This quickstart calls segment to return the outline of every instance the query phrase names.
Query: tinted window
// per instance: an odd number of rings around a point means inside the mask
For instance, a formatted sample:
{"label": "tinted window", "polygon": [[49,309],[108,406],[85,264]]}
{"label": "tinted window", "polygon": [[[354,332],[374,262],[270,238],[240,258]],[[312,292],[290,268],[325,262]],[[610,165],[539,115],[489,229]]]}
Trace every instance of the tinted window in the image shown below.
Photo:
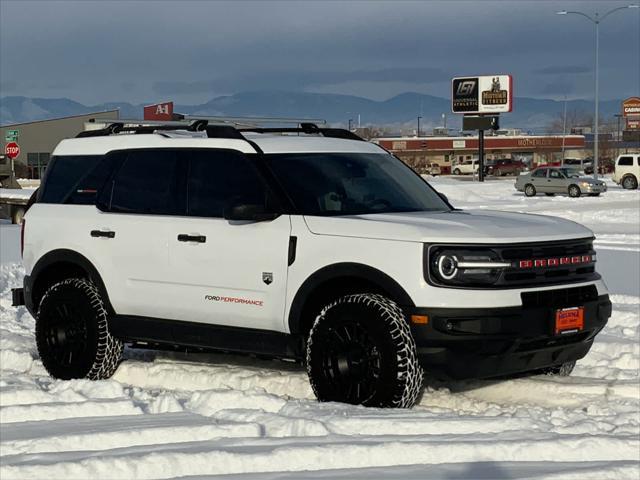
{"label": "tinted window", "polygon": [[209,150],[195,150],[188,153],[190,160],[190,167],[188,181],[188,214],[193,216],[214,217],[223,217],[225,209],[236,203],[256,204],[263,205],[268,208],[266,190],[258,173],[245,155],[239,152],[224,150],[213,151]]}
{"label": "tinted window", "polygon": [[618,162],[618,165],[623,166],[632,166],[633,164],[632,157],[628,156],[629,157],[621,157]]}
{"label": "tinted window", "polygon": [[428,184],[393,156],[386,154],[309,153],[305,154],[275,154],[266,156],[268,164],[292,200],[295,206],[302,214],[333,216],[395,212],[448,211],[450,208]]}
{"label": "tinted window", "polygon": [[534,177],[546,177],[546,174],[547,170],[545,169],[538,169],[534,171],[532,175]]}
{"label": "tinted window", "polygon": [[[77,190],[80,184],[94,169],[103,157],[101,156],[55,156],[48,169],[39,201],[46,203],[63,203]],[[95,189],[91,198],[88,198],[86,202],[77,202],[80,203],[93,203],[95,196]]]}
{"label": "tinted window", "polygon": [[110,187],[105,188],[105,194],[101,200],[105,200],[111,211],[126,213],[136,213],[174,215],[185,214],[185,199],[181,189],[182,173],[185,169],[181,167],[176,151],[148,150],[137,151],[133,150],[126,155]]}

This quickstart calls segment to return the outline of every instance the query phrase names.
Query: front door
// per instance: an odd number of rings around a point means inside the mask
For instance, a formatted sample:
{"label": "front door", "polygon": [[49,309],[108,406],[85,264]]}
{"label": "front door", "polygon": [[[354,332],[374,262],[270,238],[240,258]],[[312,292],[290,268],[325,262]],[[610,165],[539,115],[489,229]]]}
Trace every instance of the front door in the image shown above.
{"label": "front door", "polygon": [[170,267],[172,271],[171,288],[168,294],[172,303],[171,318],[210,324],[283,331],[287,280],[289,240],[291,232],[290,216],[284,214],[271,221],[232,221],[224,219],[224,212],[233,204],[260,204],[272,210],[271,195],[250,158],[237,151],[207,149],[182,152],[188,156],[187,201],[187,216],[175,217],[169,226],[168,246]]}
{"label": "front door", "polygon": [[560,170],[554,169],[550,169],[549,174],[548,182],[549,188],[549,192],[554,193],[565,193],[567,190],[568,184],[567,186],[566,178]]}

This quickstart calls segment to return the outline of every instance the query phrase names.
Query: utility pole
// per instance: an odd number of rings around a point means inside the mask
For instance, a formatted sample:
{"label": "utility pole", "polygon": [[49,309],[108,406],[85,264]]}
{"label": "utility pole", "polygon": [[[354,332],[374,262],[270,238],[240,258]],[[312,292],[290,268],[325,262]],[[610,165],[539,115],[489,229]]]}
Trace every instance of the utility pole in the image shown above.
{"label": "utility pole", "polygon": [[352,127],[352,123],[353,119],[350,118],[348,121],[348,130],[351,131]]}
{"label": "utility pole", "polygon": [[595,95],[594,142],[594,177],[596,180],[598,176],[599,146],[599,25],[605,18],[614,12],[629,8],[639,8],[640,6],[636,4],[624,6],[613,9],[601,16],[596,12],[593,17],[582,12],[576,11],[571,11],[563,10],[555,13],[559,15],[576,14],[584,17],[591,21],[595,26]]}
{"label": "utility pole", "polygon": [[564,104],[563,125],[563,132],[562,145],[561,166],[564,166],[565,150],[566,125],[567,107],[567,98],[565,94],[564,100]]}
{"label": "utility pole", "polygon": [[418,116],[417,119],[417,137],[420,137],[420,121],[422,117],[423,116]]}

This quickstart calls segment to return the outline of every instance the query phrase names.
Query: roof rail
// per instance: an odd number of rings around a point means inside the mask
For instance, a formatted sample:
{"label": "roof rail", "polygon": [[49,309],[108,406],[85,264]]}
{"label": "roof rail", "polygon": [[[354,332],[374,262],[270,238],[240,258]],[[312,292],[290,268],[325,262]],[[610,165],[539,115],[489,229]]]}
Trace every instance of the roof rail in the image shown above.
{"label": "roof rail", "polygon": [[[188,119],[173,121],[119,120],[104,120],[95,123],[106,123],[106,128],[84,131],[77,134],[76,138],[107,136],[125,132],[131,132],[137,134],[148,134],[160,131],[183,130],[194,132],[206,132],[208,138],[223,138],[247,140],[244,136],[243,132],[264,133],[290,133],[317,134],[327,137],[362,141],[363,139],[349,130],[344,129],[320,127],[315,123],[309,122],[301,122],[295,127],[259,127],[249,126],[241,127],[225,123],[209,124],[209,118],[219,122],[223,117],[198,118],[194,117]],[[270,118],[265,120],[277,122],[290,121],[296,122],[300,119],[280,119]],[[237,119],[242,117],[232,117]]]}

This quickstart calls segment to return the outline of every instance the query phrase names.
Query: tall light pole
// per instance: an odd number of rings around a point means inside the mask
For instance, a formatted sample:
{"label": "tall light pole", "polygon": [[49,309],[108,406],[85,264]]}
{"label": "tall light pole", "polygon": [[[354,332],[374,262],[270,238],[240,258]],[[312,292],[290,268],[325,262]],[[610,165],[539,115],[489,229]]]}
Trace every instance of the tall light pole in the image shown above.
{"label": "tall light pole", "polygon": [[420,121],[422,118],[422,116],[418,116],[417,119],[417,136],[419,139],[420,135]]}
{"label": "tall light pole", "polygon": [[569,11],[563,10],[555,13],[559,15],[576,14],[584,17],[591,21],[595,26],[595,100],[594,139],[594,178],[598,178],[599,132],[599,46],[599,24],[607,17],[614,12],[630,8],[639,8],[638,4],[632,4],[612,9],[601,16],[596,12],[593,17],[582,12],[576,11]]}

